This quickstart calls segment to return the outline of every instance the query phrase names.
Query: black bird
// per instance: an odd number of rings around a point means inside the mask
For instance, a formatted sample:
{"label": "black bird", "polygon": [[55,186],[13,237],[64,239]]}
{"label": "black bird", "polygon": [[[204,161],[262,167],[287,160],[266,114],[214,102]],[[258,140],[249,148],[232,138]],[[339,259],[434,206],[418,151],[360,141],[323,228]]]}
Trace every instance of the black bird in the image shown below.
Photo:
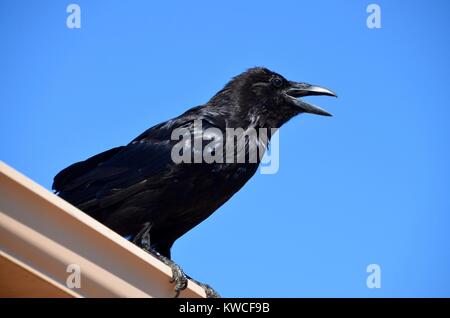
{"label": "black bird", "polygon": [[[58,173],[54,178],[53,189],[61,197],[123,236],[132,238],[133,242],[172,266],[177,293],[186,286],[186,280],[180,268],[170,261],[170,249],[177,239],[208,217],[235,194],[256,173],[260,158],[250,163],[250,146],[267,147],[267,140],[263,138],[252,139],[245,135],[245,148],[233,147],[234,157],[243,152],[248,160],[242,163],[216,160],[216,162],[175,162],[174,154],[192,155],[201,154],[204,149],[211,155],[220,149],[205,146],[211,141],[224,142],[228,128],[242,128],[243,131],[278,128],[296,115],[303,113],[332,116],[325,110],[302,101],[299,97],[314,95],[337,96],[331,91],[321,87],[289,81],[282,76],[265,68],[256,67],[236,76],[205,104],[190,109],[178,117],[157,125],[145,131],[127,145],[114,148],[72,165]],[[173,151],[180,142],[180,138],[174,138],[173,132],[192,138],[181,151]],[[195,126],[200,120],[201,124],[200,135]],[[200,148],[193,145],[200,138]]]}

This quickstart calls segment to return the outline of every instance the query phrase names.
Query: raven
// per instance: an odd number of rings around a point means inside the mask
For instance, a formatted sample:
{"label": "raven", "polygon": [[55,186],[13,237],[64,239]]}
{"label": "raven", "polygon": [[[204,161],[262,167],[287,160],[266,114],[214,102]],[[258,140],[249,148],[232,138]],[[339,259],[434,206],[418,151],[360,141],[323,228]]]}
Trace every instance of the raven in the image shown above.
{"label": "raven", "polygon": [[[173,279],[176,283],[176,295],[187,286],[187,280],[179,267],[170,260],[170,249],[176,240],[208,217],[235,194],[256,172],[261,158],[239,162],[224,160],[209,162],[204,160],[175,162],[174,154],[197,154],[208,149],[210,155],[221,149],[206,146],[204,141],[224,141],[228,129],[242,129],[245,133],[252,129],[277,129],[296,115],[303,113],[331,116],[327,111],[303,101],[299,97],[314,95],[337,96],[332,91],[318,86],[290,81],[264,67],[254,67],[235,77],[228,83],[205,104],[190,109],[178,117],[159,124],[145,131],[127,145],[114,148],[67,167],[55,176],[52,188],[61,197],[124,237],[131,237],[133,242],[171,266],[173,271]],[[244,147],[232,146],[232,158],[240,152],[249,157],[251,145],[266,148],[271,136],[270,130],[267,138],[245,139]],[[201,137],[200,148],[193,146],[191,140],[181,142],[185,147],[180,151],[173,151],[180,142],[173,133],[193,137],[193,143]],[[201,121],[200,131],[196,131],[196,124]]]}

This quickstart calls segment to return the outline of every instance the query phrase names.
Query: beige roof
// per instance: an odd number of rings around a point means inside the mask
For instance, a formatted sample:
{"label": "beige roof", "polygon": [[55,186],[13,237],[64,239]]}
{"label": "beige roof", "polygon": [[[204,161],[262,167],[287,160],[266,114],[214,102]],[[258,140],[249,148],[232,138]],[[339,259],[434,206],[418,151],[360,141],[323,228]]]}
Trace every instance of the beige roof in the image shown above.
{"label": "beige roof", "polygon": [[[68,203],[0,161],[0,297],[174,297],[174,285],[170,283],[171,271],[169,267]],[[188,288],[181,293],[179,297],[205,297],[203,289],[189,280]],[[74,274],[69,264],[75,264],[75,269],[79,268],[79,287],[68,288],[66,281],[73,282]]]}

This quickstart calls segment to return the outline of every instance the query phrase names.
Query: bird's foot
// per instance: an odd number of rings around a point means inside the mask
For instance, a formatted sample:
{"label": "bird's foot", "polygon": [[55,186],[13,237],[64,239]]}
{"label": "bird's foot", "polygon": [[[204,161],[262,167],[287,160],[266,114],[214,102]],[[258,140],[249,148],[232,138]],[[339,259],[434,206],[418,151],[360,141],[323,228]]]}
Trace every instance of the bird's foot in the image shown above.
{"label": "bird's foot", "polygon": [[172,272],[172,278],[170,279],[170,283],[175,283],[175,294],[174,298],[178,298],[181,291],[187,288],[188,283],[188,279],[179,265],[178,265],[169,258],[163,255],[156,250],[151,246],[150,239],[150,233],[151,225],[150,223],[146,223],[142,230],[134,237],[133,243],[140,247],[145,251],[158,259],[171,268]]}
{"label": "bird's foot", "polygon": [[205,292],[206,296],[206,298],[221,298],[220,294],[217,293],[210,285],[202,283],[196,280],[191,277],[187,277],[191,280],[201,287],[202,287]]}
{"label": "bird's foot", "polygon": [[147,245],[141,245],[140,247],[145,251],[150,254],[154,256],[171,268],[172,272],[172,278],[170,279],[170,283],[175,283],[175,294],[174,298],[178,298],[181,291],[187,288],[188,282],[188,278],[194,282],[204,289],[207,298],[222,298],[210,285],[202,283],[186,275],[180,266],[168,258],[162,255],[154,249]]}
{"label": "bird's foot", "polygon": [[188,283],[188,279],[186,275],[179,265],[174,262],[168,258],[162,255],[154,249],[146,247],[148,248],[143,248],[145,251],[154,256],[164,263],[166,265],[170,267],[172,271],[172,278],[170,279],[170,283],[175,283],[175,294],[174,298],[178,298],[181,291],[187,288]]}
{"label": "bird's foot", "polygon": [[221,298],[220,294],[217,293],[210,285],[201,283],[199,285],[204,289],[206,296],[206,298]]}
{"label": "bird's foot", "polygon": [[187,288],[188,283],[188,279],[186,275],[179,265],[174,262],[168,258],[162,255],[158,252],[152,248],[148,247],[140,247],[145,251],[158,259],[171,268],[172,272],[172,278],[170,279],[170,283],[175,283],[175,294],[174,298],[178,298],[181,291]]}
{"label": "bird's foot", "polygon": [[170,281],[171,283],[175,283],[175,294],[174,298],[178,298],[181,291],[187,288],[188,283],[188,279],[187,277],[179,265],[178,265],[172,261],[170,261],[170,264],[165,263],[171,268],[172,272],[172,277]]}
{"label": "bird's foot", "polygon": [[220,295],[210,286],[206,284],[201,283],[193,279],[185,274],[179,265],[178,265],[169,258],[163,255],[156,250],[151,246],[150,239],[150,234],[151,224],[147,223],[139,233],[134,238],[133,242],[145,251],[150,254],[154,256],[171,268],[172,272],[172,277],[170,281],[171,283],[175,283],[175,298],[179,297],[181,291],[187,288],[188,282],[188,278],[203,288],[205,292],[207,298],[220,298]]}

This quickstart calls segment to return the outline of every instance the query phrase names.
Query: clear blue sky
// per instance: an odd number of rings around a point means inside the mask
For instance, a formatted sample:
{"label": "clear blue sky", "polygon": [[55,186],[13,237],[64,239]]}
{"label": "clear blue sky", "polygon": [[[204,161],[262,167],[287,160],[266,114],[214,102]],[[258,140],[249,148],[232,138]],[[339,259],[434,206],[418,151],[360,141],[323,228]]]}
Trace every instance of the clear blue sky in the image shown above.
{"label": "clear blue sky", "polygon": [[[290,79],[324,85],[337,91],[339,100],[319,97],[313,101],[335,114],[332,118],[307,115],[293,119],[281,129],[280,171],[273,175],[257,175],[236,195],[211,217],[175,243],[172,257],[192,276],[213,286],[224,296],[290,296],[450,296],[450,259],[449,136],[450,48],[448,40],[450,1],[376,1],[382,8],[382,29],[367,29],[366,24],[368,1],[203,1],[73,1],[81,6],[81,29],[67,29],[66,22],[68,1],[8,1],[0,3],[0,115],[0,159],[50,189],[53,175],[68,165],[115,146],[125,144],[148,127],[176,116],[190,107],[204,103],[233,76],[252,66],[266,66]],[[366,266],[372,263],[381,265],[381,289],[366,288]]]}

